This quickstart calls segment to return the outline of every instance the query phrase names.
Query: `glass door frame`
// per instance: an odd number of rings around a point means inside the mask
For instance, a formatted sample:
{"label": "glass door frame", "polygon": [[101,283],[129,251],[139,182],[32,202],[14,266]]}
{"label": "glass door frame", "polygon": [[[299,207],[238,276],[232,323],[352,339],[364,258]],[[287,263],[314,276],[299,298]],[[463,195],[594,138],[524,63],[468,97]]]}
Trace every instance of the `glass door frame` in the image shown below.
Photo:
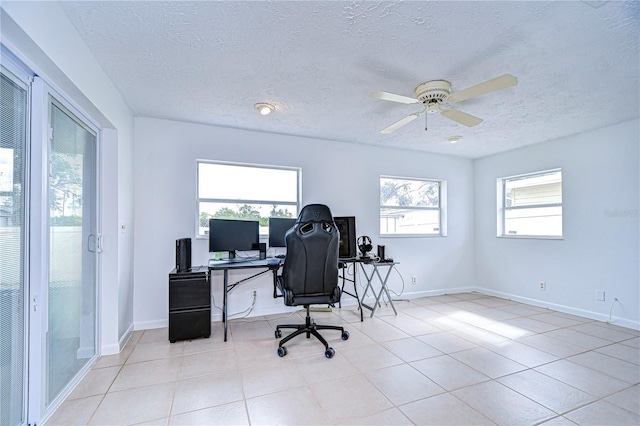
{"label": "glass door frame", "polygon": [[2,72],[15,83],[24,88],[26,92],[25,125],[25,139],[23,143],[22,168],[23,228],[21,244],[23,253],[21,268],[23,277],[23,347],[22,378],[23,382],[22,393],[22,411],[21,415],[23,424],[27,424],[28,414],[28,382],[29,348],[30,294],[30,279],[29,275],[30,255],[30,234],[29,230],[30,222],[30,171],[31,165],[30,161],[31,115],[31,87],[32,75],[28,73],[10,51],[0,44],[0,55],[2,59]]}
{"label": "glass door frame", "polygon": [[101,228],[101,189],[101,134],[100,127],[77,107],[39,77],[35,77],[32,84],[30,181],[29,236],[30,244],[29,259],[30,292],[29,297],[29,323],[28,404],[27,420],[29,424],[40,423],[51,415],[73,388],[92,366],[100,355],[100,319],[101,269],[100,242],[98,236],[95,265],[95,320],[94,325],[95,353],[87,363],[55,398],[47,405],[47,354],[46,337],[48,329],[48,298],[50,247],[49,228],[49,177],[51,149],[50,140],[50,105],[53,99],[72,113],[96,133],[96,152],[95,165],[96,175],[94,193],[96,200],[96,231],[100,236]]}

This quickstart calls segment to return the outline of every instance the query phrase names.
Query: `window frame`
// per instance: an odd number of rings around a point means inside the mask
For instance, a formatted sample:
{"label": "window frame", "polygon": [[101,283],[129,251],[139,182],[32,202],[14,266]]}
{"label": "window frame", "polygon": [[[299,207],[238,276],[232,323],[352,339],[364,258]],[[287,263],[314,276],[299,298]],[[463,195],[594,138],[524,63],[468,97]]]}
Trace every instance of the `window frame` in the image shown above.
{"label": "window frame", "polygon": [[[498,178],[496,183],[497,187],[497,228],[496,237],[501,238],[526,239],[561,240],[564,238],[564,229],[563,186],[563,174],[561,168],[555,168],[546,170],[516,175]],[[506,190],[507,182],[554,174],[559,172],[560,176],[561,194],[560,192],[561,201],[558,203],[553,203],[533,204],[521,206],[506,206],[506,200],[507,192]],[[551,208],[559,206],[561,219],[560,235],[542,235],[520,234],[510,234],[506,233],[506,215],[507,211],[511,211],[546,208]]]}
{"label": "window frame", "polygon": [[[302,169],[299,167],[293,167],[274,165],[236,162],[202,159],[196,159],[196,175],[195,226],[195,239],[209,239],[208,234],[200,234],[200,204],[203,202],[217,202],[235,204],[239,203],[252,205],[288,205],[295,206],[297,213],[301,208],[301,201],[302,197],[301,190]],[[200,184],[199,168],[201,164],[209,164],[226,166],[249,167],[259,169],[292,171],[296,172],[296,202],[273,200],[257,200],[242,198],[231,199],[223,198],[202,198],[199,196],[200,192]],[[261,227],[260,231],[260,239],[268,238],[268,226],[266,232]]]}
{"label": "window frame", "polygon": [[[447,236],[447,181],[442,179],[385,175],[379,175],[379,182],[378,194],[379,202],[379,230],[381,238],[438,238]],[[387,179],[404,180],[422,182],[432,182],[438,184],[438,207],[402,206],[391,205],[387,204],[383,205],[381,201],[382,179]],[[439,233],[384,233],[381,231],[382,225],[382,208],[393,208],[396,207],[400,209],[424,211],[439,211]]]}

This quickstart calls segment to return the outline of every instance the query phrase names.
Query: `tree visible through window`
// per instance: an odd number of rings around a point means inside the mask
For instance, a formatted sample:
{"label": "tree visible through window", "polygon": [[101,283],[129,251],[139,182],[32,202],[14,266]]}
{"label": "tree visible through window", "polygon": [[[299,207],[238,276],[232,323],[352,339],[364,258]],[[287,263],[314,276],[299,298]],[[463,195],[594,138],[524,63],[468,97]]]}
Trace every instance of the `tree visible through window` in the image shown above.
{"label": "tree visible through window", "polygon": [[198,170],[198,205],[197,236],[203,236],[208,234],[208,224],[210,218],[253,220],[259,221],[261,235],[266,235],[268,231],[268,221],[269,217],[290,218],[297,217],[299,206],[299,190],[300,170],[296,168],[285,168],[270,166],[224,163],[199,160],[197,164]]}
{"label": "tree visible through window", "polygon": [[442,228],[442,208],[441,204],[443,181],[389,177],[381,176],[380,181],[380,235],[445,235]]}

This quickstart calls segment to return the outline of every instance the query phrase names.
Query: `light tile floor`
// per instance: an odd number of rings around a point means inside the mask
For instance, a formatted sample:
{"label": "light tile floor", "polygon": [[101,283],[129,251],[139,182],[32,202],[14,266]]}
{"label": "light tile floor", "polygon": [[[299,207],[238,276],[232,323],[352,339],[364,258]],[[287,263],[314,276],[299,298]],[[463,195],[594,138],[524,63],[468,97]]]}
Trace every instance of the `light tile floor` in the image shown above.
{"label": "light tile floor", "polygon": [[463,293],[396,302],[397,315],[386,305],[362,322],[354,306],[311,314],[318,324],[344,324],[351,337],[343,342],[338,332],[327,330],[322,332],[337,352],[332,359],[325,359],[323,346],[316,340],[299,337],[287,343],[288,355],[280,359],[276,353],[275,326],[279,323],[304,322],[304,312],[230,321],[230,340],[223,342],[220,322],[213,323],[211,338],[169,344],[167,328],[135,332],[121,354],[102,357],[46,423],[50,425],[66,424],[241,425],[309,424],[380,425],[428,424],[443,425],[522,425],[533,424],[566,425],[640,425],[640,331],[475,293]]}

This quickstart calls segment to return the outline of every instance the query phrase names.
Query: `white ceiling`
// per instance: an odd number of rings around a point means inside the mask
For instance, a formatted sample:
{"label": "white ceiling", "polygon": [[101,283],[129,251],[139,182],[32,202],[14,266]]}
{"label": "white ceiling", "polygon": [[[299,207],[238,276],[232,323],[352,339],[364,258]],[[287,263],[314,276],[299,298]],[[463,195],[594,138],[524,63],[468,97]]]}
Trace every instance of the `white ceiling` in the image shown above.
{"label": "white ceiling", "polygon": [[[460,1],[402,2],[264,1],[186,2],[102,1],[61,2],[61,6],[136,115],[383,146],[396,147],[476,158],[633,119],[640,116],[640,1],[575,1]],[[471,129],[438,115],[429,115],[429,131],[424,131],[424,116],[387,136],[378,131],[421,108],[369,98],[370,91],[381,90],[412,97],[416,85],[431,79],[448,79],[454,92],[506,73],[517,76],[519,85],[459,103],[455,107],[485,120]],[[269,116],[262,116],[252,107],[255,102],[271,102],[277,110]],[[452,146],[445,139],[456,134],[464,138]]]}

